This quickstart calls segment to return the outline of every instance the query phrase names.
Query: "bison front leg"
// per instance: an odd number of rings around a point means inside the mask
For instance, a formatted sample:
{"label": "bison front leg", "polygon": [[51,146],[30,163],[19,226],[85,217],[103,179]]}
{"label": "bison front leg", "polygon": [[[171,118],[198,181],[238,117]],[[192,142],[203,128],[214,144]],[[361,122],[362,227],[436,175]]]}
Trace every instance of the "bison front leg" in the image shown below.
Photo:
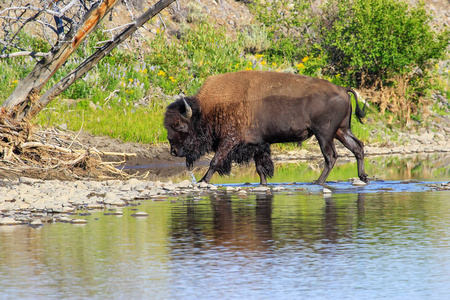
{"label": "bison front leg", "polygon": [[212,177],[217,170],[221,175],[229,173],[231,169],[231,160],[229,156],[230,153],[233,148],[234,143],[230,142],[225,142],[220,144],[215,154],[210,163],[209,169],[200,181],[201,182],[209,183]]}
{"label": "bison front leg", "polygon": [[270,147],[270,145],[266,144],[267,145],[259,146],[254,155],[254,159],[257,173],[260,177],[260,184],[263,185],[267,185],[267,177],[272,177],[274,173],[274,167],[273,162],[271,158]]}

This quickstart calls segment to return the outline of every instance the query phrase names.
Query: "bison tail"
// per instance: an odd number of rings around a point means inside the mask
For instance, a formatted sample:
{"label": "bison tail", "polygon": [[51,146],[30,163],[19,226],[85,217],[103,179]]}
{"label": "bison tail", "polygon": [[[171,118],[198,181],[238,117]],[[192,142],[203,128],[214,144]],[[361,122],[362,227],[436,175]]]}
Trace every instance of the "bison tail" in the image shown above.
{"label": "bison tail", "polygon": [[366,113],[366,104],[368,103],[364,103],[364,105],[361,110],[360,106],[359,108],[357,93],[353,89],[349,88],[347,88],[347,92],[351,92],[354,96],[355,100],[355,113],[360,123],[363,123],[362,120],[365,117]]}

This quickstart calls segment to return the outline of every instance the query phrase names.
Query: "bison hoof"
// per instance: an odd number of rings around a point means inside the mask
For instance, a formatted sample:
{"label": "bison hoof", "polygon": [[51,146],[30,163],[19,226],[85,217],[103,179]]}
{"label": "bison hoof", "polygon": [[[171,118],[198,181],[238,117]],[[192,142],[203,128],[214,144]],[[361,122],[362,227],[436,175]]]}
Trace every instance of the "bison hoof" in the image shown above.
{"label": "bison hoof", "polygon": [[364,175],[359,176],[360,180],[366,183],[369,183],[370,181],[367,174],[362,174]]}

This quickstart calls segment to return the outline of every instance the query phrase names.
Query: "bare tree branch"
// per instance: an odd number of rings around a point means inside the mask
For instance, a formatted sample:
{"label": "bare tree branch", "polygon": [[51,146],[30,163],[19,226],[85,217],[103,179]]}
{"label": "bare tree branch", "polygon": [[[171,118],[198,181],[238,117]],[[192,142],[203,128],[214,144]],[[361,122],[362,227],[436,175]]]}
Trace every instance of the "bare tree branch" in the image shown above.
{"label": "bare tree branch", "polygon": [[105,44],[82,63],[73,71],[57,83],[42,96],[31,108],[26,116],[27,120],[33,117],[38,113],[46,106],[57,96],[66,89],[73,83],[87,73],[91,69],[104,57],[112,51],[116,47],[124,41],[140,27],[176,0],[161,0],[136,19],[136,21],[132,23],[119,34],[111,41]]}
{"label": "bare tree branch", "polygon": [[51,55],[52,54],[39,52],[27,51],[20,51],[22,52],[17,52],[6,54],[0,55],[0,57],[1,59],[10,58],[21,56],[25,56],[40,57],[47,57]]}
{"label": "bare tree branch", "polygon": [[23,119],[27,113],[33,102],[37,101],[37,96],[45,84],[62,65],[66,62],[69,57],[77,48],[109,11],[119,0],[104,0],[91,8],[77,28],[77,29],[70,32],[64,37],[64,42],[59,49],[52,49],[49,53],[50,55],[40,60],[36,66],[25,79],[22,80],[14,91],[5,101],[2,106],[7,109],[13,118],[19,121]]}

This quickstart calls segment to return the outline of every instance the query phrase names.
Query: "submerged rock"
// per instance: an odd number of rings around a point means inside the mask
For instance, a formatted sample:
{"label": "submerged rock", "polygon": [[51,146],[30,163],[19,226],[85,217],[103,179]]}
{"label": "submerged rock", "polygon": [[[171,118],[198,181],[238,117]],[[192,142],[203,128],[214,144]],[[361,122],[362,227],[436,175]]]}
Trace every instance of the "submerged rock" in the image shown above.
{"label": "submerged rock", "polygon": [[0,219],[0,225],[16,225],[23,224],[19,221],[15,220],[15,218],[11,217],[5,217]]}
{"label": "submerged rock", "polygon": [[137,212],[131,215],[133,217],[145,217],[149,216],[149,214],[145,212]]}
{"label": "submerged rock", "polygon": [[254,187],[253,192],[258,193],[264,193],[269,191],[271,189],[268,187],[264,186],[260,186],[255,188]]}
{"label": "submerged rock", "polygon": [[87,224],[88,221],[84,219],[72,219],[71,222],[73,224]]}

